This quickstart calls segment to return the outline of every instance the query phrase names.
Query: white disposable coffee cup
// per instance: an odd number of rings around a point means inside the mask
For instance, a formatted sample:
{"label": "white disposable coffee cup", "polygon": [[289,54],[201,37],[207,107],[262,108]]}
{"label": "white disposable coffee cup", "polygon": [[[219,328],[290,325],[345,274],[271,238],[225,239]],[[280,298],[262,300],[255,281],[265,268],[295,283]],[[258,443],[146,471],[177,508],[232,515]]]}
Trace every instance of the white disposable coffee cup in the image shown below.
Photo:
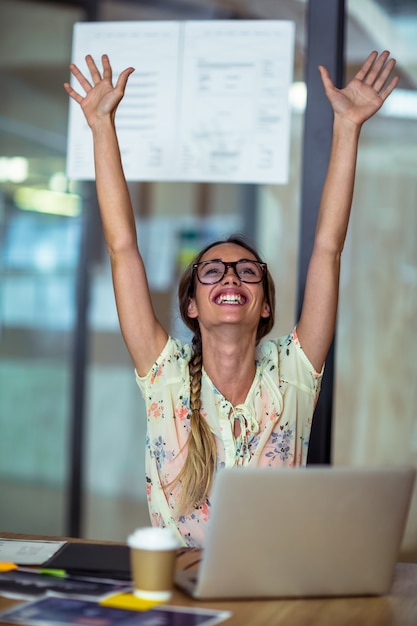
{"label": "white disposable coffee cup", "polygon": [[136,596],[144,599],[162,601],[169,599],[172,593],[174,576],[176,553],[180,543],[172,530],[168,528],[151,527],[137,528],[127,539],[130,550],[133,587]]}

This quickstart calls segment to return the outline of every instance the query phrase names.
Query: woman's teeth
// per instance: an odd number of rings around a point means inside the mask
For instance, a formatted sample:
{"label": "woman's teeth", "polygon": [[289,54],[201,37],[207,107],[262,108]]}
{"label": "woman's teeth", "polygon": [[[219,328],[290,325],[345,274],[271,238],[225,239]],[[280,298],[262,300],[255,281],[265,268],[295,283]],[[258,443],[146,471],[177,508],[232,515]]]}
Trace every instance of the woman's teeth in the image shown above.
{"label": "woman's teeth", "polygon": [[244,299],[241,295],[237,294],[220,294],[216,300],[217,305],[218,304],[242,304],[244,303]]}

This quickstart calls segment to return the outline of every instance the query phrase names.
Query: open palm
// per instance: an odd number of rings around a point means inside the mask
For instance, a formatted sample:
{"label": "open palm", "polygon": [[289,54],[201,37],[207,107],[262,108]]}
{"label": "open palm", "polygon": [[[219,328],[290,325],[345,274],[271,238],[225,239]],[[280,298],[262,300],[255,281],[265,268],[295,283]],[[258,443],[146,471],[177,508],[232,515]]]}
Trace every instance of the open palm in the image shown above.
{"label": "open palm", "polygon": [[389,52],[385,51],[379,55],[374,51],[370,54],[361,68],[345,88],[339,90],[334,85],[326,68],[320,65],[319,69],[326,94],[332,106],[334,113],[345,116],[357,125],[361,125],[379,110],[385,100],[398,84],[399,78],[395,77],[389,80],[390,75],[396,63],[394,59],[388,60]]}
{"label": "open palm", "polygon": [[120,74],[114,88],[112,82],[112,70],[107,55],[103,55],[102,59],[103,67],[103,74],[102,77],[92,57],[89,54],[86,58],[87,65],[90,71],[92,83],[87,79],[75,64],[70,65],[71,72],[84,90],[86,95],[82,96],[67,83],[64,86],[69,95],[81,106],[87,121],[91,128],[102,117],[109,115],[114,116],[118,106],[123,97],[129,75],[135,70],[131,67],[126,69]]}

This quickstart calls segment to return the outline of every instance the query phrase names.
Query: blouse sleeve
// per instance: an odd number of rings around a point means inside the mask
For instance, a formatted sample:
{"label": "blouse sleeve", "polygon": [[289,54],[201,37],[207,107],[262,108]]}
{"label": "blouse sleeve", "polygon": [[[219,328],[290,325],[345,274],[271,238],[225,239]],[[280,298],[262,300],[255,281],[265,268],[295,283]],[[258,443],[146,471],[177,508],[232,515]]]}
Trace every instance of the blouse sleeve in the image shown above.
{"label": "blouse sleeve", "polygon": [[301,346],[296,329],[295,327],[289,335],[278,340],[278,346],[280,369],[280,380],[291,385],[295,385],[313,394],[316,401],[320,391],[321,382],[324,371],[324,365],[320,373],[316,371]]}
{"label": "blouse sleeve", "polygon": [[168,337],[167,343],[148,373],[144,377],[139,376],[135,369],[135,376],[137,384],[145,400],[157,389],[161,387],[162,383],[166,385],[183,382],[188,377],[188,366],[191,355],[191,348],[188,344],[183,346],[180,341],[171,337]]}

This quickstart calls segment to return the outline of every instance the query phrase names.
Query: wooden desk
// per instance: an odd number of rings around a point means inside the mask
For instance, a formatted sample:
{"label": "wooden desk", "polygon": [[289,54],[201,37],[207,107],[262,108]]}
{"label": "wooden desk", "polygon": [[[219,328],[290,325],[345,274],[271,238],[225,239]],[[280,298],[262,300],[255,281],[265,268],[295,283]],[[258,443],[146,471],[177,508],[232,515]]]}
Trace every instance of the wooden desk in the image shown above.
{"label": "wooden desk", "polygon": [[[189,606],[228,610],[232,612],[232,617],[224,622],[225,626],[417,626],[417,564],[405,563],[396,566],[391,594],[380,597],[328,598],[323,599],[222,601],[194,601],[176,588],[169,604],[180,606]],[[23,539],[63,539],[58,537],[24,536],[0,532],[0,536]],[[3,611],[17,602],[0,596],[0,610]]]}

